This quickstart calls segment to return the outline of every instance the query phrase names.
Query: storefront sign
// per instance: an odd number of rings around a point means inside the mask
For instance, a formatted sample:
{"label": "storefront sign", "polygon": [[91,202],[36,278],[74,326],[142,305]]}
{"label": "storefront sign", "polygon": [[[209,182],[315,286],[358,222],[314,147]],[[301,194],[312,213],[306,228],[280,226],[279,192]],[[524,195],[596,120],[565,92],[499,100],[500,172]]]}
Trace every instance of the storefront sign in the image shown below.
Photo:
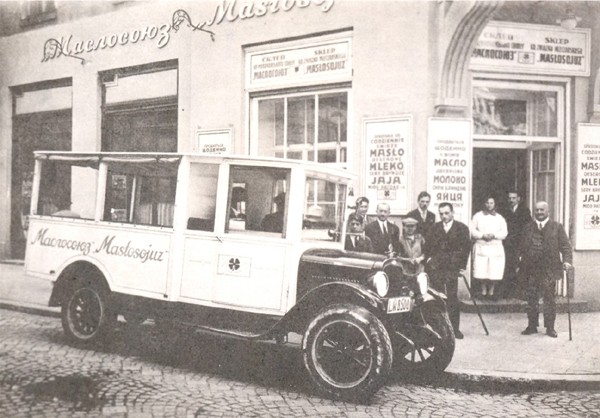
{"label": "storefront sign", "polygon": [[577,173],[576,233],[575,247],[579,250],[600,250],[600,125],[594,124],[578,124]]}
{"label": "storefront sign", "polygon": [[348,78],[352,75],[350,39],[322,43],[317,45],[305,47],[264,52],[250,54],[247,76],[248,80],[247,85],[251,88],[295,83],[307,81],[337,81],[341,78]]}
{"label": "storefront sign", "polygon": [[402,214],[408,212],[409,195],[408,191],[410,182],[408,162],[411,161],[412,123],[412,116],[400,116],[402,117],[370,119],[364,121],[364,134],[367,147],[366,154],[365,169],[366,189],[365,196],[371,201],[373,211],[378,203],[389,203],[392,214]]}
{"label": "storefront sign", "polygon": [[435,213],[440,202],[449,202],[454,206],[455,219],[468,224],[469,220],[471,193],[471,173],[472,159],[471,136],[471,121],[467,119],[430,118],[428,126],[427,183],[427,191],[432,195],[431,210]]}
{"label": "storefront sign", "polygon": [[471,58],[470,65],[470,70],[484,70],[493,71],[546,74],[555,74],[577,76],[590,76],[590,29],[578,29],[566,30],[558,26],[535,25],[500,22],[490,22],[483,31],[480,36]]}
{"label": "storefront sign", "polygon": [[197,146],[197,151],[202,154],[227,154],[231,152],[232,137],[233,133],[231,129],[225,129],[221,130],[196,130]]}

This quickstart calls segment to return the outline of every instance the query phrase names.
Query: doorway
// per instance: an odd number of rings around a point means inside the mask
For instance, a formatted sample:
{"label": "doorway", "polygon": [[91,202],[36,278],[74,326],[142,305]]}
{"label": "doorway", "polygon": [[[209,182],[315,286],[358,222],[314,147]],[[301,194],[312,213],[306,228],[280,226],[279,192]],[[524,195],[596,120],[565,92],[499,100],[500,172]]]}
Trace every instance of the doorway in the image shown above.
{"label": "doorway", "polygon": [[483,209],[484,200],[489,196],[495,197],[498,212],[503,212],[507,206],[507,192],[512,191],[517,191],[521,197],[521,202],[529,202],[529,189],[527,165],[528,153],[527,149],[473,148],[472,209],[473,214]]}

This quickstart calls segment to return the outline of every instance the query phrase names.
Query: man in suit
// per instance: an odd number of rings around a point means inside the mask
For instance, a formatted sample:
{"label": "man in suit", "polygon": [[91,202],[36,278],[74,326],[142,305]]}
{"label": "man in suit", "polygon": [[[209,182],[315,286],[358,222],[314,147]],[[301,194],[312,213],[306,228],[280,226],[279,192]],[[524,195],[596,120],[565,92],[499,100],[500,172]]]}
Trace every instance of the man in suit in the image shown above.
{"label": "man in suit", "polygon": [[460,329],[460,313],[458,297],[458,276],[465,273],[471,248],[470,233],[469,228],[464,224],[454,219],[454,213],[452,203],[444,202],[438,206],[441,221],[434,224],[431,228],[425,243],[426,270],[431,278],[431,287],[447,295],[447,307],[450,319],[457,339],[462,339],[463,335]]}
{"label": "man in suit", "polygon": [[366,226],[365,231],[366,236],[370,238],[373,246],[373,252],[384,255],[391,256],[398,253],[400,247],[399,240],[400,232],[398,227],[388,220],[390,213],[390,206],[386,203],[381,203],[377,205],[377,212],[376,210],[377,219]]}
{"label": "man in suit", "polygon": [[509,297],[519,296],[517,293],[517,276],[516,271],[518,263],[518,250],[522,236],[523,228],[532,220],[530,210],[523,204],[521,204],[521,198],[515,190],[508,192],[508,200],[509,206],[503,214],[507,224],[508,234],[503,242],[505,253],[505,270],[503,280],[503,292],[504,296]]}
{"label": "man in suit", "polygon": [[520,262],[519,266],[521,277],[526,283],[526,290],[528,305],[528,326],[521,334],[526,335],[537,333],[539,310],[539,299],[541,293],[543,297],[543,305],[544,325],[548,336],[556,338],[557,334],[554,327],[556,315],[555,296],[555,281],[563,278],[563,271],[572,268],[572,248],[562,224],[549,219],[549,208],[547,202],[541,201],[536,203],[534,211],[535,221],[531,222],[525,227],[519,251]]}
{"label": "man in suit", "polygon": [[412,211],[407,214],[407,217],[416,219],[418,221],[417,230],[416,232],[421,234],[425,239],[431,227],[435,222],[435,214],[428,210],[429,205],[431,201],[431,197],[429,193],[425,191],[421,191],[418,196],[418,207]]}
{"label": "man in suit", "polygon": [[348,218],[348,225],[349,231],[346,237],[345,244],[345,250],[349,251],[362,252],[373,252],[373,248],[372,243],[369,237],[365,236],[362,227],[362,220],[359,215],[351,214]]}

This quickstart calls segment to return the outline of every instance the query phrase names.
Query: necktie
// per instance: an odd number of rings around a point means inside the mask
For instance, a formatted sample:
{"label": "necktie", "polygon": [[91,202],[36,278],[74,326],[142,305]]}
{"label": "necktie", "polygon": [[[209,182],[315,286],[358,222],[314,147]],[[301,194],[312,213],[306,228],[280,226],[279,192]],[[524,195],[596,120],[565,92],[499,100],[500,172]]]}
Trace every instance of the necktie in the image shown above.
{"label": "necktie", "polygon": [[356,238],[355,236],[351,236],[351,239],[353,247],[356,248]]}
{"label": "necktie", "polygon": [[388,233],[386,223],[384,223],[386,222],[382,223],[382,230],[384,235],[387,235]]}
{"label": "necktie", "polygon": [[538,222],[538,228],[541,232],[542,228],[542,223],[540,222]]}

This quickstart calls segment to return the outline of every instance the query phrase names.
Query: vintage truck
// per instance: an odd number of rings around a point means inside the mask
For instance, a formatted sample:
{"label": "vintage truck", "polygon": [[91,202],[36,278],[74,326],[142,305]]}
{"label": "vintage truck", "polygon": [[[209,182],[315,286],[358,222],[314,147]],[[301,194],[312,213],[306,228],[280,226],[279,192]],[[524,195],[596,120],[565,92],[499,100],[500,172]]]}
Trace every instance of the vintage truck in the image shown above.
{"label": "vintage truck", "polygon": [[211,156],[176,154],[41,152],[36,152],[25,266],[27,274],[51,280],[54,284],[49,304],[61,307],[62,324],[67,337],[78,344],[91,344],[110,337],[119,316],[133,325],[151,319],[159,326],[183,326],[255,340],[273,340],[284,344],[291,333],[300,334],[303,363],[312,381],[324,394],[341,399],[366,399],[382,386],[392,370],[396,373],[420,373],[445,370],[454,353],[454,336],[445,307],[445,296],[429,288],[426,273],[411,274],[399,258],[344,251],[347,188],[353,177],[345,170],[302,161],[236,156]]}

